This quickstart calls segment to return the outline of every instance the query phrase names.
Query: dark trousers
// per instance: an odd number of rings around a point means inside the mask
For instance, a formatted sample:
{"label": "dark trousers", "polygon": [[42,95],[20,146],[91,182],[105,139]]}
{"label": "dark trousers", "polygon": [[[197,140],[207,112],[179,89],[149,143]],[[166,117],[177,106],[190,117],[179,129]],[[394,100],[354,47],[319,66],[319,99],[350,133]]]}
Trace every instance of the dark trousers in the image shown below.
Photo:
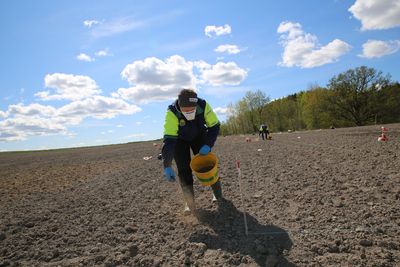
{"label": "dark trousers", "polygon": [[259,135],[261,135],[263,140],[267,139],[269,132],[270,131],[263,132],[265,131],[259,133]]}
{"label": "dark trousers", "polygon": [[[189,194],[194,198],[193,182],[193,178],[192,171],[190,167],[191,156],[190,149],[191,149],[194,155],[198,154],[199,150],[204,144],[204,136],[200,136],[189,142],[179,139],[178,138],[175,148],[174,157],[177,167],[179,180],[182,190],[185,194]],[[219,180],[218,182],[211,186],[217,199],[222,197],[221,184]]]}
{"label": "dark trousers", "polygon": [[183,188],[187,186],[193,188],[193,180],[192,171],[190,167],[190,163],[191,159],[190,149],[192,149],[194,155],[198,154],[201,147],[204,143],[203,136],[199,136],[190,142],[178,139],[175,147],[174,157],[177,167],[178,171],[179,181],[182,187]]}

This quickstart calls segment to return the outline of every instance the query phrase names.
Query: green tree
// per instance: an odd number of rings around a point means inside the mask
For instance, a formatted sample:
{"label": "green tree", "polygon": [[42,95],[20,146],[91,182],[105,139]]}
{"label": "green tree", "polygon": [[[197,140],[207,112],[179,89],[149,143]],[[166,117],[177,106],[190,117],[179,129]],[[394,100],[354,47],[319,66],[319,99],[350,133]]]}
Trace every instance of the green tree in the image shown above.
{"label": "green tree", "polygon": [[262,118],[263,108],[270,102],[270,98],[263,92],[259,90],[258,90],[254,92],[248,91],[245,96],[243,100],[245,104],[246,105],[247,105],[248,114],[248,118],[250,121],[253,132],[257,132],[259,128],[260,124],[262,124],[263,123]]}
{"label": "green tree", "polygon": [[362,66],[347,71],[333,77],[328,84],[328,88],[332,91],[332,95],[329,99],[332,106],[331,111],[339,117],[349,121],[353,124],[359,126],[367,124],[369,122],[373,121],[378,110],[377,103],[377,93],[380,87],[385,86],[391,81],[389,76],[384,77],[381,72],[379,72],[372,68]]}
{"label": "green tree", "polygon": [[378,123],[389,123],[400,122],[400,83],[396,82],[384,87],[381,87],[378,91],[378,103],[376,103],[378,110],[376,118]]}
{"label": "green tree", "polygon": [[261,91],[249,92],[238,102],[229,106],[230,114],[226,122],[221,125],[221,134],[238,134],[255,133],[261,123],[267,123],[272,131],[278,131],[327,128],[332,125],[339,127],[370,124],[375,122],[384,123],[400,122],[400,83],[390,83],[390,75],[383,76],[382,72],[362,66],[347,71],[333,77],[325,88],[318,86],[310,86],[309,90],[291,95],[272,101]]}
{"label": "green tree", "polygon": [[301,96],[302,117],[307,129],[314,129],[327,128],[336,123],[334,118],[327,108],[331,92],[326,89],[319,86],[311,86],[308,91],[304,92]]}

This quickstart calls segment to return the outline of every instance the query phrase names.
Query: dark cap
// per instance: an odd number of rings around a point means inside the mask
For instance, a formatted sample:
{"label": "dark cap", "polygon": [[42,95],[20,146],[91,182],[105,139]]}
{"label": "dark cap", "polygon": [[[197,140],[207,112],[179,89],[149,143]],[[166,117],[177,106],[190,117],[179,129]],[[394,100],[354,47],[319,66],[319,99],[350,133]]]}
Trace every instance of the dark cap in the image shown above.
{"label": "dark cap", "polygon": [[189,89],[183,89],[178,96],[178,103],[180,107],[195,107],[197,104],[198,100],[197,95],[193,90]]}

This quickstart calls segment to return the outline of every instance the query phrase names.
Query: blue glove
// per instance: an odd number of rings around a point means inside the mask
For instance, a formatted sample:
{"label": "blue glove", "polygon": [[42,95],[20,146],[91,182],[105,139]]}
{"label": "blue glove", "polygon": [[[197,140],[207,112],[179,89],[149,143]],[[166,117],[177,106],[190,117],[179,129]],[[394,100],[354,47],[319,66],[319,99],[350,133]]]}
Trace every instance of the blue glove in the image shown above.
{"label": "blue glove", "polygon": [[210,146],[206,145],[203,145],[200,150],[199,153],[201,155],[207,155],[211,150]]}
{"label": "blue glove", "polygon": [[171,182],[175,182],[175,176],[176,176],[172,168],[171,167],[168,167],[164,168],[164,174],[167,181]]}

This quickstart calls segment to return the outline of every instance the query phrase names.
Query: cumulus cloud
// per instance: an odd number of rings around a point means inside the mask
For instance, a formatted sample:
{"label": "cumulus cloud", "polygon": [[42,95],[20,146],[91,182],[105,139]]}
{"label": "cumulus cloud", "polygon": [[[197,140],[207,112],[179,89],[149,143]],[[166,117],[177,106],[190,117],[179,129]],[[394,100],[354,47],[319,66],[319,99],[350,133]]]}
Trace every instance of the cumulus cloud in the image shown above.
{"label": "cumulus cloud", "polygon": [[107,119],[112,118],[118,115],[129,115],[141,111],[141,109],[135,105],[126,103],[124,100],[101,96],[93,96],[85,99],[75,101],[58,108],[50,106],[46,106],[35,103],[26,106],[22,104],[10,105],[7,112],[8,118],[0,122],[0,141],[10,141],[23,140],[31,136],[40,136],[56,134],[68,134],[67,126],[76,125],[81,123],[83,119],[90,117],[98,119]]}
{"label": "cumulus cloud", "polygon": [[6,112],[0,110],[0,118],[6,118],[8,116]]}
{"label": "cumulus cloud", "polygon": [[284,49],[282,60],[279,64],[286,67],[290,67],[297,66],[303,68],[311,68],[320,66],[337,61],[342,56],[348,52],[351,48],[351,46],[342,40],[336,39],[324,46],[319,45],[317,37],[309,33],[305,33],[299,23],[287,22],[282,22],[276,31],[280,34],[281,43]]}
{"label": "cumulus cloud", "polygon": [[17,104],[8,106],[8,113],[9,115],[20,116],[18,115],[27,116],[41,116],[50,117],[55,115],[56,113],[56,108],[55,108],[51,106],[45,106],[40,104],[34,103],[30,104],[26,106],[21,103]]}
{"label": "cumulus cloud", "polygon": [[182,56],[175,55],[168,58],[164,61],[154,57],[150,57],[143,60],[135,61],[132,63],[127,65],[121,73],[122,78],[128,81],[132,87],[128,88],[122,88],[118,89],[117,94],[126,99],[139,103],[145,103],[153,101],[166,100],[175,97],[182,88],[191,88],[195,89],[196,78],[193,72],[193,63],[184,59]]}
{"label": "cumulus cloud", "polygon": [[42,136],[58,134],[69,135],[68,127],[74,125],[80,124],[85,118],[106,119],[113,118],[119,115],[128,115],[142,111],[140,107],[126,102],[120,98],[107,97],[99,95],[100,91],[94,80],[86,76],[72,75],[59,73],[51,74],[45,76],[45,85],[50,88],[54,88],[56,92],[51,95],[49,91],[43,92],[39,92],[35,95],[45,100],[56,100],[61,99],[73,101],[58,108],[48,105],[42,105],[37,103],[33,103],[26,105],[21,103],[9,105],[7,111],[0,111],[0,130],[0,142],[5,142],[23,140],[33,136]]}
{"label": "cumulus cloud", "polygon": [[206,26],[204,30],[206,36],[211,37],[215,36],[219,36],[229,34],[231,33],[231,29],[230,25],[226,24],[224,26],[220,26],[210,25]]}
{"label": "cumulus cloud", "polygon": [[0,130],[1,128],[0,135],[0,142],[5,142],[16,141],[25,139],[22,133],[13,131],[8,131],[3,128],[5,127],[1,127],[1,123],[3,122],[0,122]]}
{"label": "cumulus cloud", "polygon": [[98,96],[93,96],[85,99],[72,102],[62,107],[57,110],[57,115],[63,118],[74,117],[82,118],[89,117],[100,119],[113,118],[118,115],[127,115],[139,112],[142,109],[137,106],[129,104],[123,100],[110,97]]}
{"label": "cumulus cloud", "polygon": [[203,60],[198,60],[200,61],[194,61],[193,63],[196,68],[200,70],[203,70],[208,69],[212,67],[212,65],[208,63]]}
{"label": "cumulus cloud", "polygon": [[211,68],[203,70],[202,75],[203,79],[212,85],[216,86],[225,85],[237,85],[241,83],[247,76],[247,71],[239,67],[236,63],[232,62],[228,62],[226,63],[222,62],[218,62],[218,63],[212,66]]}
{"label": "cumulus cloud", "polygon": [[45,87],[54,89],[57,93],[52,95],[50,91],[40,91],[34,95],[42,100],[74,100],[72,101],[83,99],[95,95],[99,94],[101,92],[98,88],[97,84],[94,80],[87,76],[86,76],[58,73],[50,74],[45,76]]}
{"label": "cumulus cloud", "polygon": [[390,41],[372,40],[368,40],[367,42],[363,44],[363,52],[360,56],[360,57],[369,58],[377,58],[385,56],[391,54],[396,53],[400,48],[400,40]]}
{"label": "cumulus cloud", "polygon": [[0,121],[0,141],[12,141],[23,140],[30,136],[41,136],[53,134],[62,134],[68,132],[65,126],[57,122],[53,119],[49,118],[44,118],[36,116],[17,116],[12,118],[7,118],[6,120]]}
{"label": "cumulus cloud", "polygon": [[83,23],[84,26],[90,28],[95,25],[98,24],[102,23],[101,22],[96,20],[85,20]]}
{"label": "cumulus cloud", "polygon": [[241,52],[240,48],[236,45],[224,44],[226,45],[219,45],[214,51],[216,52],[232,54],[237,54]]}
{"label": "cumulus cloud", "polygon": [[80,53],[76,58],[81,61],[90,62],[96,61],[95,60],[95,59],[84,53]]}
{"label": "cumulus cloud", "polygon": [[0,122],[0,128],[11,129],[18,132],[27,133],[31,135],[35,134],[44,135],[51,133],[58,133],[66,131],[66,127],[58,123],[51,119],[42,118],[38,117],[23,116],[20,116],[8,119]]}
{"label": "cumulus cloud", "polygon": [[128,81],[131,87],[125,88],[120,88],[111,96],[115,97],[122,97],[123,99],[132,101],[136,103],[147,103],[157,101],[162,101],[175,98],[182,88],[193,88],[195,91],[198,85],[208,83],[212,85],[237,85],[243,81],[247,75],[247,71],[242,69],[233,62],[224,63],[219,61],[216,65],[211,65],[204,61],[188,61],[179,55],[175,55],[163,60],[153,57],[137,61],[127,65],[121,73],[122,78]]}
{"label": "cumulus cloud", "polygon": [[400,1],[396,0],[356,0],[354,4],[348,9],[353,15],[356,18],[361,21],[362,26],[360,30],[374,30],[387,29],[395,27],[400,26]]}

